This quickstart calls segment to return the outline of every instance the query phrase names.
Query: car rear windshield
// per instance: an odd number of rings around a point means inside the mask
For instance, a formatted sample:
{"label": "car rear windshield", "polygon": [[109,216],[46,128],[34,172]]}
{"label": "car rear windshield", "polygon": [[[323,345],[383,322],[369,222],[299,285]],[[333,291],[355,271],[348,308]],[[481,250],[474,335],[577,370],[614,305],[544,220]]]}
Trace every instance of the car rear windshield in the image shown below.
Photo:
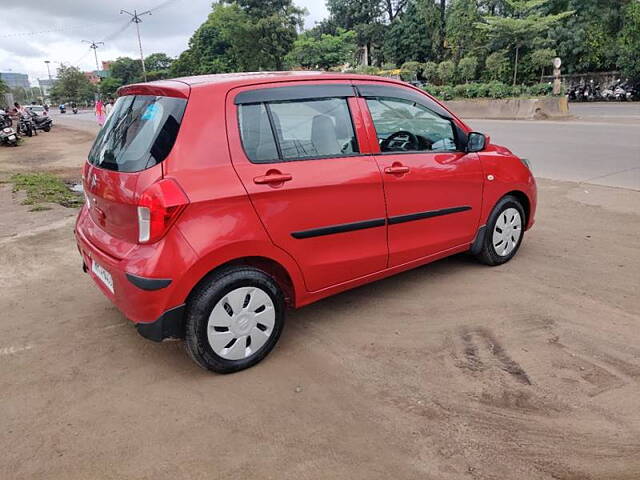
{"label": "car rear windshield", "polygon": [[135,172],[147,169],[163,161],[172,149],[178,133],[187,101],[183,99],[162,96],[144,95],[131,95],[118,98],[105,124],[99,133],[89,154],[89,163],[105,169],[123,172]]}

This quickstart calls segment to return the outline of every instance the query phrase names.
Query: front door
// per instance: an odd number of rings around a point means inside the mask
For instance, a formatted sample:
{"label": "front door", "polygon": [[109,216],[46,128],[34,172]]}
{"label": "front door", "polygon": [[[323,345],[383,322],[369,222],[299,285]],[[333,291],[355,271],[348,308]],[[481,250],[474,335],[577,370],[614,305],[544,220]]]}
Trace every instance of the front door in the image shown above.
{"label": "front door", "polygon": [[[229,95],[227,122],[233,163],[259,216],[274,244],[288,252],[300,266],[308,291],[315,291],[385,269],[388,257],[385,218],[385,207],[381,175],[374,157],[360,152],[358,131],[363,129],[358,115],[352,118],[351,112],[357,113],[352,86],[329,83],[312,86],[290,86],[239,90]],[[244,95],[234,94],[240,92],[252,92]]]}
{"label": "front door", "polygon": [[440,106],[425,95],[401,87],[367,88],[361,85],[360,90],[366,101],[380,149],[376,157],[383,175],[388,221],[389,267],[434,255],[472,242],[477,230],[481,207],[483,175],[480,160],[476,154],[467,154],[459,148],[462,131]]}

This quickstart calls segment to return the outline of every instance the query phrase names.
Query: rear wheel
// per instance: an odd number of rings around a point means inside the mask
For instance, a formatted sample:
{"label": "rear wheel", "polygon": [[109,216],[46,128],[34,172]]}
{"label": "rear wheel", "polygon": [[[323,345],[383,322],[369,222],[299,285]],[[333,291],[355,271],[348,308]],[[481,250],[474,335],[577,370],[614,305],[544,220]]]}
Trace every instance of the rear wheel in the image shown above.
{"label": "rear wheel", "polygon": [[42,129],[46,132],[49,132],[51,128],[50,126],[46,126]]}
{"label": "rear wheel", "polygon": [[491,266],[499,265],[505,263],[515,256],[520,246],[523,239],[526,218],[523,207],[519,200],[511,195],[507,195],[500,200],[490,215],[485,232],[482,248],[476,256],[481,262]]}
{"label": "rear wheel", "polygon": [[216,272],[206,279],[190,299],[187,306],[186,333],[186,349],[194,361],[203,368],[220,373],[230,373],[251,367],[262,360],[273,348],[277,342],[284,326],[285,312],[284,295],[276,282],[269,275],[255,268],[238,266]]}

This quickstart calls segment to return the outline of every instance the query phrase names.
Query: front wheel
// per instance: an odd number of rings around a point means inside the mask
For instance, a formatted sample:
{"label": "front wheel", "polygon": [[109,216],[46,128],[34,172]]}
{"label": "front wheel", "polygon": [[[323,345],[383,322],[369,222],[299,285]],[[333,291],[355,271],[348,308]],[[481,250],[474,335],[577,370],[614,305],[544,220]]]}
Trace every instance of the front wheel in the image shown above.
{"label": "front wheel", "polygon": [[507,195],[500,200],[492,212],[487,223],[481,250],[476,256],[481,262],[491,266],[502,265],[514,257],[520,247],[523,238],[526,219],[523,206],[518,199],[511,195]]}
{"label": "front wheel", "polygon": [[285,317],[285,306],[284,295],[275,280],[264,272],[252,267],[236,266],[213,273],[194,293],[187,304],[186,331],[185,347],[192,358],[200,367],[219,373],[231,373],[251,367],[261,361],[275,346],[283,329]]}
{"label": "front wheel", "polygon": [[44,132],[48,132],[52,129],[51,128],[50,126],[46,126],[43,128]]}

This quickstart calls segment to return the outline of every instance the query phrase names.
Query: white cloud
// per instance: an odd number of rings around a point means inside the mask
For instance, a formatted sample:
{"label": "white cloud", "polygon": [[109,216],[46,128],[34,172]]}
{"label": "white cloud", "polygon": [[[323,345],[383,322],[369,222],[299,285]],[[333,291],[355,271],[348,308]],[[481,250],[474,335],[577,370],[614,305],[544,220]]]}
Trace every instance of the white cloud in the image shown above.
{"label": "white cloud", "polygon": [[[11,71],[29,74],[31,83],[35,83],[37,78],[46,78],[47,72],[44,60],[51,60],[52,75],[60,63],[73,64],[84,70],[95,70],[93,51],[81,40],[105,41],[105,45],[98,49],[99,60],[115,59],[120,56],[139,57],[134,24],[119,32],[127,21],[127,16],[119,13],[120,9],[143,11],[162,5],[162,7],[143,17],[140,26],[145,56],[155,52],[164,52],[171,56],[176,56],[185,49],[192,33],[206,18],[211,9],[211,0],[101,0],[36,0],[28,2],[12,2],[1,7],[3,19],[0,34],[0,71]],[[308,29],[327,14],[324,0],[294,0],[297,6],[306,8],[309,14],[304,21]]]}

